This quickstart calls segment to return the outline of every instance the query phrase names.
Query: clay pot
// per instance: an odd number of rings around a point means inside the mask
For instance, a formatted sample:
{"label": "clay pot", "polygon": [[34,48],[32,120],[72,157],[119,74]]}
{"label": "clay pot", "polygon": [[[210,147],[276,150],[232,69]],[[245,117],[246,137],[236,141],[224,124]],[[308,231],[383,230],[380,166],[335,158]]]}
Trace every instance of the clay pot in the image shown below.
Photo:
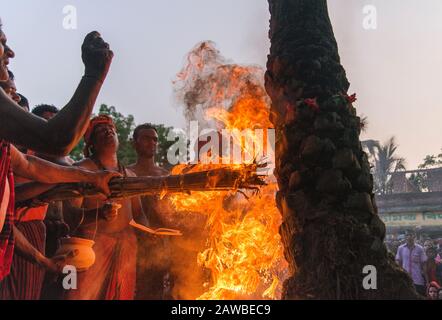
{"label": "clay pot", "polygon": [[66,264],[76,267],[77,272],[82,272],[88,270],[95,262],[95,253],[92,247],[95,243],[94,241],[82,238],[74,237],[69,238],[65,238],[61,239],[61,244],[60,248],[56,252],[55,256],[63,255],[67,255],[70,253],[75,252],[74,256],[67,258]]}

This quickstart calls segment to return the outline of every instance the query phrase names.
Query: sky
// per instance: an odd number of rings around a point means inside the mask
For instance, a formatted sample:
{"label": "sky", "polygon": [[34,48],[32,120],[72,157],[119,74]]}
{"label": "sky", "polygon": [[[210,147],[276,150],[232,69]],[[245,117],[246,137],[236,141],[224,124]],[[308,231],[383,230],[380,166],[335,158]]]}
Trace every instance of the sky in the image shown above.
{"label": "sky", "polygon": [[[125,0],[28,0],[10,1],[0,0],[2,7],[1,16],[10,46],[16,51],[16,57],[11,64],[11,70],[15,73],[18,91],[28,97],[31,104],[48,103],[63,107],[70,99],[83,73],[80,48],[85,35],[96,29],[112,47],[115,57],[107,79],[98,99],[96,109],[102,103],[113,105],[123,114],[133,114],[137,123],[149,122],[184,128],[186,124],[180,108],[174,99],[172,82],[184,64],[186,54],[200,41],[212,39],[225,57],[237,63],[265,66],[269,47],[268,33],[269,17],[267,1],[263,0]],[[384,141],[394,135],[399,146],[398,155],[406,158],[408,170],[416,168],[427,154],[438,154],[442,146],[442,113],[440,109],[442,92],[442,18],[442,0],[329,0],[329,10],[339,47],[341,58],[351,84],[350,93],[356,93],[359,99],[355,105],[360,115],[368,116],[368,128],[361,138]],[[62,24],[68,14],[62,11],[67,6],[75,6],[77,19],[76,29],[66,29]],[[364,26],[366,5],[376,9],[376,28],[367,30]]]}

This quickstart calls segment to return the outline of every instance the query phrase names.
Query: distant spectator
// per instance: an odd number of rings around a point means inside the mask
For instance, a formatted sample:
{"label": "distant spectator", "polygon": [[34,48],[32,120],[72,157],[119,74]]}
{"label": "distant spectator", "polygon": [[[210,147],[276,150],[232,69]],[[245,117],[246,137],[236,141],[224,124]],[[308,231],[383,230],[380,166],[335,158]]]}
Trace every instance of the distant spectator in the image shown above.
{"label": "distant spectator", "polygon": [[59,111],[58,108],[52,105],[46,104],[41,104],[37,106],[32,110],[32,113],[37,116],[45,119],[48,120],[52,119]]}
{"label": "distant spectator", "polygon": [[428,286],[427,292],[427,296],[426,294],[428,300],[438,300],[439,298],[439,291],[441,288],[437,282],[431,282]]}
{"label": "distant spectator", "polygon": [[400,241],[396,240],[395,239],[392,243],[392,249],[391,247],[393,254],[397,254],[396,253],[398,249],[401,244]]}
{"label": "distant spectator", "polygon": [[19,93],[16,94],[20,97],[20,102],[18,104],[24,109],[28,112],[30,111],[29,102],[27,98],[21,94]]}
{"label": "distant spectator", "polygon": [[438,300],[442,300],[442,289],[439,289],[438,292]]}
{"label": "distant spectator", "polygon": [[396,256],[396,260],[399,265],[410,275],[412,279],[417,292],[425,297],[426,293],[426,283],[425,279],[423,275],[424,271],[424,265],[427,260],[427,257],[424,251],[423,247],[415,243],[415,239],[416,235],[413,230],[408,230],[406,233],[406,243],[399,247]]}
{"label": "distant spectator", "polygon": [[430,248],[434,247],[434,242],[430,239],[426,239],[428,240],[425,240],[423,245],[425,252]]}
{"label": "distant spectator", "polygon": [[438,275],[438,270],[440,273],[440,266],[438,269],[438,264],[436,261],[436,256],[437,254],[435,246],[430,245],[426,245],[425,248],[426,248],[425,253],[427,257],[427,261],[425,263],[424,272],[427,283],[428,284],[432,282],[434,282],[441,283],[439,278]]}
{"label": "distant spectator", "polygon": [[437,257],[437,259],[439,259],[441,263],[442,261],[442,239],[440,238],[436,240],[438,254]]}

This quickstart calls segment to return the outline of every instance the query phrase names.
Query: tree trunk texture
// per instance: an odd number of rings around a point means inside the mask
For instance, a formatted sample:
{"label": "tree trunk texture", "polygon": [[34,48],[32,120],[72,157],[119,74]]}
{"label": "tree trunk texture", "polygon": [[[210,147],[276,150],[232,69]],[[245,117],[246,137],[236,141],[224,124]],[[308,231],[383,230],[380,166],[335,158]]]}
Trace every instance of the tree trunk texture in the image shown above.
{"label": "tree trunk texture", "polygon": [[[271,19],[270,25],[271,51],[268,61],[266,77],[266,88],[272,100],[271,119],[277,129],[276,174],[280,190],[277,195],[277,205],[283,216],[283,221],[280,231],[285,247],[285,255],[290,267],[291,276],[284,284],[284,299],[417,299],[417,295],[410,278],[395,262],[383,243],[386,231],[384,224],[378,215],[373,192],[373,179],[368,161],[360,142],[361,123],[352,104],[353,99],[347,95],[349,84],[342,66],[328,13],[327,0],[269,0]],[[369,264],[377,269],[377,289],[364,289],[363,282],[365,276],[363,270]]]}

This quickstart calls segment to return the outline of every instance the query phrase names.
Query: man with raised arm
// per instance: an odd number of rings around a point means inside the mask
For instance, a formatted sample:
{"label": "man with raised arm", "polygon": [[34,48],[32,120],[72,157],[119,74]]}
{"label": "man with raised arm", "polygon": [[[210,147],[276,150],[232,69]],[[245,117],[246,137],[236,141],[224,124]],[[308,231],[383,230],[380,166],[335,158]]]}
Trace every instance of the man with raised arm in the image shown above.
{"label": "man with raised arm", "polygon": [[[33,162],[23,157],[19,151],[9,144],[13,143],[27,149],[50,154],[67,155],[78,142],[87,127],[94,104],[110,66],[114,53],[109,49],[109,45],[105,43],[98,32],[92,32],[87,35],[82,46],[82,58],[85,65],[85,74],[72,98],[56,117],[48,121],[28,113],[20,107],[0,87],[0,281],[9,273],[13,253],[14,241],[13,226],[14,218],[14,180],[11,165],[11,157],[20,164]],[[14,58],[15,54],[7,44],[7,39],[0,22],[0,81],[8,81],[9,77],[7,68],[10,59]],[[24,169],[23,177],[34,179]],[[28,167],[19,164],[19,169]]]}
{"label": "man with raised arm", "polygon": [[[4,91],[0,89],[0,139],[17,144],[35,151],[44,153],[65,155],[69,153],[85,132],[94,104],[110,66],[114,53],[109,49],[109,45],[103,40],[98,32],[91,32],[86,37],[82,46],[82,56],[85,67],[85,73],[76,91],[70,101],[55,117],[48,121],[30,114],[19,108]],[[5,33],[0,28],[0,81],[8,81],[8,74],[7,67],[9,60],[15,56],[14,52],[6,45],[7,41]]]}

